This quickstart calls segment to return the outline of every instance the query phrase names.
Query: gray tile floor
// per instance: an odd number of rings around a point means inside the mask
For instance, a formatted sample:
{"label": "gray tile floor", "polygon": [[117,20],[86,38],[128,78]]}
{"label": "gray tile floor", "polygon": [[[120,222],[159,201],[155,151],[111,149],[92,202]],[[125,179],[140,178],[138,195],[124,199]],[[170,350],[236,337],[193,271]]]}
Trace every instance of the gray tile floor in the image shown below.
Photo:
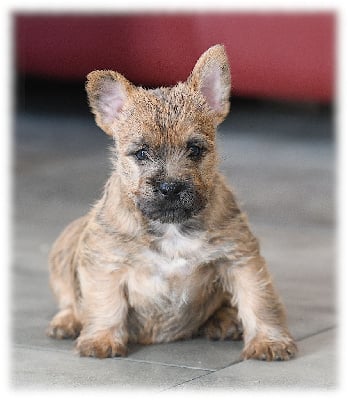
{"label": "gray tile floor", "polygon": [[202,339],[150,346],[131,346],[129,358],[101,360],[80,358],[73,353],[73,341],[53,341],[45,336],[45,329],[56,308],[48,284],[47,255],[52,242],[67,223],[84,213],[99,195],[108,174],[108,140],[94,124],[92,117],[86,115],[22,110],[16,114],[15,123],[13,238],[11,279],[12,283],[11,305],[12,331],[11,386],[18,388],[68,388],[97,387],[110,389],[147,387],[157,391],[169,391],[187,389],[251,389],[271,387],[333,389],[336,385],[336,282],[334,219],[334,145],[331,133],[331,119],[327,111],[312,109],[257,105],[251,107],[248,103],[235,109],[220,130],[221,167],[233,186],[243,208],[247,211],[253,229],[260,239],[263,252],[288,310],[290,328],[299,344],[300,352],[297,358],[288,362],[269,363],[254,361],[240,361],[241,342],[212,342]]}

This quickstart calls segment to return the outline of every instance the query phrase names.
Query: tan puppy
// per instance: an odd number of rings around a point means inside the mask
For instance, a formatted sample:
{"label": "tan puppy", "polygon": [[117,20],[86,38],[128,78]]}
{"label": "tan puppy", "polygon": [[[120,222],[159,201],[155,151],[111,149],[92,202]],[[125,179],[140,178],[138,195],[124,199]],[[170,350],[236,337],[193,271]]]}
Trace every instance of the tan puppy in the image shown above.
{"label": "tan puppy", "polygon": [[97,125],[115,140],[114,168],[103,195],[87,215],[71,223],[54,244],[50,257],[52,289],[58,300],[60,310],[49,325],[48,334],[56,338],[77,338],[77,349],[81,356],[110,357],[127,354],[127,344],[134,342],[148,344],[188,338],[201,334],[213,339],[240,338],[242,331],[245,345],[242,357],[269,360],[287,360],[296,353],[296,346],[287,329],[283,307],[274,289],[269,272],[259,252],[258,242],[249,229],[246,217],[240,210],[231,191],[217,169],[216,128],[229,112],[230,76],[228,62],[223,46],[217,45],[206,51],[199,59],[187,81],[170,88],[147,90],[133,85],[115,71],[95,71],[89,74],[86,88]]}

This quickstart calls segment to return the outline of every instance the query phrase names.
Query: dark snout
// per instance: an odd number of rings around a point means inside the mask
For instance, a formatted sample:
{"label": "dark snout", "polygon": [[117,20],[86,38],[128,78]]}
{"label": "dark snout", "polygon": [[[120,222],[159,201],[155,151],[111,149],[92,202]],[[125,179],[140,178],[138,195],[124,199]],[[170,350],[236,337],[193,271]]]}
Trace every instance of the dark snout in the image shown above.
{"label": "dark snout", "polygon": [[141,199],[138,204],[141,211],[149,218],[153,220],[158,220],[164,223],[177,223],[186,220],[192,216],[197,214],[204,206],[205,202],[202,195],[198,192],[190,179],[184,180],[177,180],[168,178],[166,179],[155,179],[150,183],[153,189],[153,196]]}
{"label": "dark snout", "polygon": [[175,198],[179,196],[181,192],[182,192],[187,189],[188,189],[186,184],[180,181],[173,181],[167,180],[165,181],[159,182],[158,180],[157,184],[157,188],[160,193],[166,198],[170,200]]}

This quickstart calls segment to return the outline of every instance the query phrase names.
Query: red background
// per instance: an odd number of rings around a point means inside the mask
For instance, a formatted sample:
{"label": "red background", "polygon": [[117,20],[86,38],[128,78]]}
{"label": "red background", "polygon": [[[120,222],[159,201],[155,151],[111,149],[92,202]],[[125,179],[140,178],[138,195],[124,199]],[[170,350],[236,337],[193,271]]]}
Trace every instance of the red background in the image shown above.
{"label": "red background", "polygon": [[87,73],[95,69],[113,69],[123,73],[130,81],[145,85],[167,85],[186,79],[200,54],[210,46],[219,43],[225,44],[230,60],[234,94],[239,96],[327,102],[334,99],[335,48],[335,16],[331,13],[242,13],[141,15],[41,15],[15,15],[16,67],[20,73],[51,78],[84,80]]}

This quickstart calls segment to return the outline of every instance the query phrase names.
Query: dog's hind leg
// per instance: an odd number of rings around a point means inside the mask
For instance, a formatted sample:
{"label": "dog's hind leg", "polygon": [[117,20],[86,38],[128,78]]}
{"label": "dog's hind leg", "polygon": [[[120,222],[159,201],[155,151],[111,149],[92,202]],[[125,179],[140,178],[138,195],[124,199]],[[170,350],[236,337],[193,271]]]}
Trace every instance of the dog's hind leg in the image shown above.
{"label": "dog's hind leg", "polygon": [[60,339],[74,339],[79,336],[81,329],[81,322],[77,319],[76,314],[72,308],[67,308],[60,311],[54,316],[49,325],[47,331],[47,335],[53,338]]}
{"label": "dog's hind leg", "polygon": [[243,332],[241,322],[238,317],[238,312],[237,308],[227,305],[223,305],[203,324],[199,331],[199,334],[208,338],[212,340],[223,340],[227,339],[236,340],[241,340]]}
{"label": "dog's hind leg", "polygon": [[76,305],[79,294],[79,284],[76,272],[75,257],[77,250],[80,236],[86,224],[84,217],[72,222],[62,233],[54,244],[49,257],[50,271],[50,282],[51,288],[57,300],[60,311],[54,316],[50,323],[46,332],[48,336],[59,339],[72,338],[76,338],[80,333],[82,327],[78,314]]}

